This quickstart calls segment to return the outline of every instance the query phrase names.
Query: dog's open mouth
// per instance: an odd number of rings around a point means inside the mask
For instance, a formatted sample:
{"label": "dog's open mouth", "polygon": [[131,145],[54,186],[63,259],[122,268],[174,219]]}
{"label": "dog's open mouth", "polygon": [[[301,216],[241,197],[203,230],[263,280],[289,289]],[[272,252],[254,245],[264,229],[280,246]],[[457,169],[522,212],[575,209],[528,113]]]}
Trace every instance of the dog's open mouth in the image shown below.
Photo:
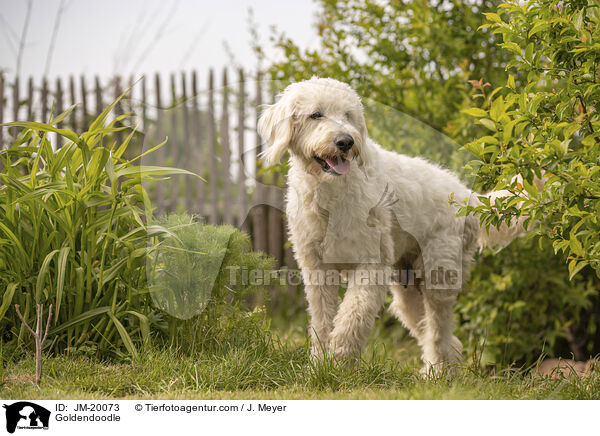
{"label": "dog's open mouth", "polygon": [[321,166],[322,170],[333,175],[338,176],[344,175],[348,173],[350,169],[350,161],[341,156],[336,156],[324,158],[321,158],[315,155],[314,158]]}

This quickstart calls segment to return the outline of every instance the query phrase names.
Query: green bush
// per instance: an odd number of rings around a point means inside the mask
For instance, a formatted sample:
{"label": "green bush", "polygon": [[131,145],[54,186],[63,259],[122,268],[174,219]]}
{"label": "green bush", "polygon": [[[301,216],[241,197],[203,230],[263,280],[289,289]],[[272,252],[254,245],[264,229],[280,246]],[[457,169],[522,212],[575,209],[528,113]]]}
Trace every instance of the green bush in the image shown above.
{"label": "green bush", "polygon": [[[140,338],[148,339],[151,327],[160,316],[152,306],[146,290],[145,259],[148,249],[146,245],[148,234],[163,232],[158,226],[148,228],[145,221],[151,214],[151,206],[141,182],[169,174],[192,174],[184,170],[138,166],[136,162],[141,156],[129,160],[125,158],[135,132],[131,132],[122,143],[116,143],[113,133],[124,128],[114,126],[127,115],[106,122],[117,99],[91,125],[89,130],[79,135],[72,131],[53,127],[69,115],[72,108],[57,116],[47,124],[31,122],[15,122],[6,125],[23,129],[18,138],[8,149],[0,152],[2,163],[0,193],[0,289],[2,296],[0,311],[0,334],[4,343],[14,345],[31,340],[17,316],[13,306],[18,303],[28,324],[34,325],[36,304],[53,305],[54,310],[48,344],[54,351],[85,349],[103,351],[125,349],[132,355],[137,354],[135,342]],[[65,139],[63,147],[54,152],[47,133],[59,135]]]}
{"label": "green bush", "polygon": [[592,302],[598,295],[597,283],[591,278],[582,276],[570,280],[562,256],[554,256],[550,244],[546,242],[542,249],[534,240],[520,239],[498,253],[485,250],[467,285],[459,298],[458,313],[460,320],[458,334],[469,350],[468,358],[483,365],[496,364],[506,365],[515,363],[519,365],[530,364],[536,361],[541,354],[563,356],[570,356],[573,352],[578,359],[587,359],[600,345],[595,335],[598,321]]}
{"label": "green bush", "polygon": [[[596,2],[581,1],[569,2],[540,0],[522,3],[504,3],[496,13],[487,13],[490,23],[484,26],[503,36],[502,47],[515,57],[505,68],[527,76],[527,81],[517,81],[510,74],[505,86],[495,89],[480,108],[466,110],[488,129],[488,133],[464,146],[477,156],[478,180],[480,185],[496,189],[509,189],[516,197],[485,204],[475,210],[487,225],[496,225],[515,216],[529,216],[530,222],[539,221],[536,233],[552,241],[555,251],[567,254],[571,278],[588,265],[600,276],[600,133],[600,120],[597,109],[600,97],[600,82],[597,71],[600,67],[600,5]],[[543,173],[547,179],[544,189],[540,190],[533,181],[535,175],[540,179]],[[522,175],[524,180],[516,179],[516,175]]]}
{"label": "green bush", "polygon": [[274,259],[259,252],[253,252],[249,236],[231,226],[216,226],[205,224],[186,214],[170,214],[158,220],[158,225],[166,231],[154,237],[150,245],[154,247],[147,259],[148,287],[157,306],[168,313],[168,337],[172,343],[187,349],[197,347],[210,348],[220,344],[239,341],[265,322],[264,310],[258,308],[249,313],[243,309],[265,301],[267,288],[261,280],[250,280],[251,272],[271,272],[274,267]]}
{"label": "green bush", "polygon": [[[556,337],[568,339],[569,347],[564,354],[572,353],[580,360],[600,352],[600,338],[597,327],[598,292],[591,289],[597,288],[600,275],[600,165],[600,122],[597,111],[600,93],[597,71],[600,55],[600,8],[597,2],[580,1],[566,2],[544,0],[504,3],[496,11],[486,14],[489,21],[484,27],[503,37],[502,48],[514,58],[505,66],[509,73],[505,86],[497,87],[483,98],[481,106],[464,110],[488,131],[464,146],[478,158],[469,165],[476,169],[477,185],[482,189],[506,189],[515,194],[513,198],[498,199],[493,203],[485,202],[482,206],[463,210],[479,214],[484,225],[495,226],[519,216],[527,216],[529,224],[537,223],[531,233],[539,237],[540,246],[553,247],[556,258],[537,265],[545,272],[542,276],[529,259],[522,259],[523,265],[513,265],[540,279],[529,286],[544,284],[546,297],[551,304],[524,298],[528,314],[520,317],[524,335],[539,333],[540,340],[546,340],[551,354],[557,351],[554,345]],[[545,186],[541,189],[534,182],[534,177],[545,177]],[[498,302],[503,305],[509,302],[509,297],[502,295]],[[490,329],[496,332],[502,327],[503,319]],[[547,326],[543,335],[538,328],[544,322]],[[518,353],[512,358],[523,357],[523,353]],[[535,342],[533,337],[530,342],[532,349]],[[519,294],[522,299],[527,292]]]}

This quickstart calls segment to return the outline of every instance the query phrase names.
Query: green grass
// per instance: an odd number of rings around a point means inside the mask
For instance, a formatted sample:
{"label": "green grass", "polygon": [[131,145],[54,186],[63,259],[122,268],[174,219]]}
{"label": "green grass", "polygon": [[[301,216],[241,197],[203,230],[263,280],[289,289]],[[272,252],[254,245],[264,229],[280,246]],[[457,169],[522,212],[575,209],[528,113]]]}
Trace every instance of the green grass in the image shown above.
{"label": "green grass", "polygon": [[[600,399],[600,372],[585,378],[573,378],[558,380],[540,379],[523,370],[506,370],[495,373],[465,367],[453,378],[426,379],[419,375],[417,358],[410,356],[415,347],[409,342],[404,347],[395,348],[393,354],[389,349],[372,341],[361,363],[354,367],[344,367],[331,362],[313,365],[309,361],[306,347],[289,338],[282,342],[265,337],[261,340],[248,341],[246,345],[226,346],[209,352],[185,353],[169,348],[153,348],[140,353],[139,357],[127,363],[92,358],[81,355],[69,356],[64,355],[47,358],[44,364],[44,375],[41,388],[33,383],[34,363],[31,355],[22,356],[15,362],[4,361],[0,378],[0,397],[7,399],[108,399],[113,398],[146,399]],[[397,355],[403,355],[404,363],[399,363]]]}

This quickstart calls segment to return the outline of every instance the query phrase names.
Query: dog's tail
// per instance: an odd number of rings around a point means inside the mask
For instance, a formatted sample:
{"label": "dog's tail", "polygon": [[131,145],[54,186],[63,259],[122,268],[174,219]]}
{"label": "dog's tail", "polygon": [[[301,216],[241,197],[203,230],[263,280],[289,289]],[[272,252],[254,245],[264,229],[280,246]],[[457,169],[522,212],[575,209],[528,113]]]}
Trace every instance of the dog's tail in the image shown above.
{"label": "dog's tail", "polygon": [[[479,246],[481,250],[485,247],[489,247],[497,251],[499,251],[509,245],[515,239],[526,233],[526,229],[524,224],[528,217],[525,216],[512,219],[509,225],[503,222],[499,228],[491,226],[487,230],[484,225],[480,227],[479,238]],[[491,191],[490,193],[483,195],[489,198],[493,205],[496,198],[511,197],[515,195],[507,190]],[[540,191],[544,188],[545,178],[540,179],[536,177],[533,182]],[[522,184],[522,177],[517,175],[517,180]],[[481,204],[481,202],[475,197],[475,204]],[[517,205],[518,208],[523,203],[519,202]]]}

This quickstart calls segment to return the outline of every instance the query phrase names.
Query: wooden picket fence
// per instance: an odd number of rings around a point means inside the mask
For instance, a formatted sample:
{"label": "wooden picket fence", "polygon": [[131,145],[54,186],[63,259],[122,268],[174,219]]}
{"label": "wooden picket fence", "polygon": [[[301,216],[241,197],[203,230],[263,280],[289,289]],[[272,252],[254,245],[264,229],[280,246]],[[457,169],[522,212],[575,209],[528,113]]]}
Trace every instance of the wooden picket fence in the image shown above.
{"label": "wooden picket fence", "polygon": [[[78,104],[69,117],[58,125],[79,132],[85,130],[93,119],[125,89],[133,85],[128,95],[116,108],[115,115],[132,112],[129,123],[140,133],[133,138],[135,151],[148,149],[168,138],[167,144],[155,152],[144,164],[171,166],[187,169],[205,178],[206,182],[187,176],[178,176],[150,187],[149,192],[158,214],[173,211],[184,211],[202,216],[208,223],[234,225],[251,234],[254,248],[272,255],[281,268],[295,268],[294,260],[287,240],[283,213],[283,176],[270,172],[263,174],[257,156],[265,147],[255,129],[262,103],[273,101],[275,90],[266,82],[241,70],[236,71],[236,79],[231,81],[225,68],[220,78],[216,79],[213,69],[207,72],[205,88],[201,86],[198,71],[171,74],[167,79],[158,74],[143,77],[134,83],[134,78],[124,79],[119,76],[105,81],[95,76],[92,85],[86,76],[59,78],[51,82],[43,78],[38,84],[31,77],[24,83],[18,78],[9,81],[0,74],[0,123],[16,120],[49,122],[51,114],[59,114],[72,104]],[[2,127],[0,131],[0,147],[5,148],[16,135],[18,129]],[[117,133],[117,141],[125,138],[126,131]],[[56,147],[62,146],[60,138],[56,138]]]}

